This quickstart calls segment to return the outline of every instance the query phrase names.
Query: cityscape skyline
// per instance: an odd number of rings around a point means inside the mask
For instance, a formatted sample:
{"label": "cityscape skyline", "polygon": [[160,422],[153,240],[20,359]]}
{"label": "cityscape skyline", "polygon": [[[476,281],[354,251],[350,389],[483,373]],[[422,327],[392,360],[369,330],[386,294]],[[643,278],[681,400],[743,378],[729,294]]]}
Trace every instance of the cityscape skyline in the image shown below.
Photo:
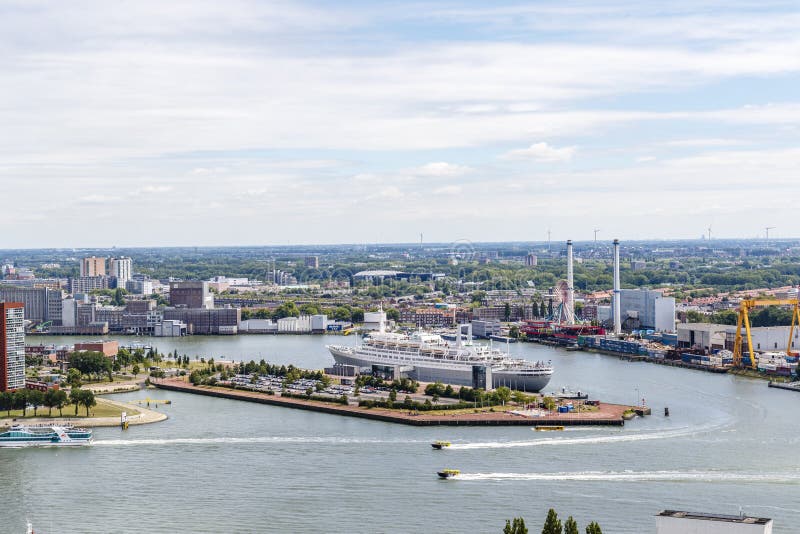
{"label": "cityscape skyline", "polygon": [[[711,230],[714,237],[752,237],[773,226],[770,238],[785,237],[792,225],[800,127],[800,39],[795,35],[800,13],[793,3],[679,3],[655,7],[616,4],[505,3],[482,8],[463,3],[416,3],[411,10],[387,3],[265,3],[242,1],[221,7],[210,3],[145,3],[140,10],[120,10],[101,2],[10,4],[0,6],[4,70],[0,180],[12,202],[0,215],[0,225],[46,226],[48,231],[7,233],[3,247],[189,245],[368,242],[412,242],[421,231],[431,242],[543,239],[549,226],[560,240],[598,229],[606,239],[695,238]],[[178,224],[193,232],[166,233],[163,228]],[[58,201],[42,202],[42,191]]]}

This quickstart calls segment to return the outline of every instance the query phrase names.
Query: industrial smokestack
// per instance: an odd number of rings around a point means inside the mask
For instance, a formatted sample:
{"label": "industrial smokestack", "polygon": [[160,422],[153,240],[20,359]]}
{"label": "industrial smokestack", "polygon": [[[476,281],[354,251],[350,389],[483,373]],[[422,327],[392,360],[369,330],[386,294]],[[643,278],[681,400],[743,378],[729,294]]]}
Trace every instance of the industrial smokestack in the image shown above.
{"label": "industrial smokestack", "polygon": [[566,322],[571,325],[575,323],[574,304],[574,288],[573,265],[573,247],[572,240],[567,240],[567,289],[566,316]]}
{"label": "industrial smokestack", "polygon": [[619,245],[619,240],[614,238],[613,245],[613,252],[614,256],[613,261],[614,278],[613,297],[612,303],[613,311],[614,333],[618,336],[621,332],[621,315],[620,280],[620,268]]}

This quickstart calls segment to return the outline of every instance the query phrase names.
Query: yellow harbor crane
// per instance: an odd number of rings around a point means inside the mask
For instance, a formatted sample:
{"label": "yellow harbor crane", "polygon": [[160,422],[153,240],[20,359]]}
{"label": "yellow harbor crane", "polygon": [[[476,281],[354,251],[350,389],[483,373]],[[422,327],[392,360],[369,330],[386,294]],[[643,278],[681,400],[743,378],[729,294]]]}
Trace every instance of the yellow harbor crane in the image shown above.
{"label": "yellow harbor crane", "polygon": [[757,365],[752,341],[751,330],[749,315],[749,310],[760,307],[779,306],[788,306],[792,307],[792,319],[787,346],[786,353],[790,357],[798,354],[791,350],[793,336],[795,327],[800,328],[800,308],[798,299],[750,299],[741,301],[738,311],[737,327],[734,344],[733,359],[734,366],[742,368],[743,356],[742,343],[743,345],[742,328],[744,324],[747,339],[747,343],[751,368],[757,369]]}

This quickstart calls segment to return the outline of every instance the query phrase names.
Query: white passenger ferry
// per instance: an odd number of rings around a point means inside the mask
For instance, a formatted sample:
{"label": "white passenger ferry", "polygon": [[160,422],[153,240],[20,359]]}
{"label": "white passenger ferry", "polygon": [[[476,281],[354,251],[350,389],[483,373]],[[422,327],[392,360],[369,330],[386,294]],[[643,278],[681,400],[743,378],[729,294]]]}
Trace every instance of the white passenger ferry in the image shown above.
{"label": "white passenger ferry", "polygon": [[0,447],[65,446],[76,446],[89,444],[92,440],[92,431],[89,429],[77,428],[69,426],[43,425],[16,425],[4,432],[0,433]]}

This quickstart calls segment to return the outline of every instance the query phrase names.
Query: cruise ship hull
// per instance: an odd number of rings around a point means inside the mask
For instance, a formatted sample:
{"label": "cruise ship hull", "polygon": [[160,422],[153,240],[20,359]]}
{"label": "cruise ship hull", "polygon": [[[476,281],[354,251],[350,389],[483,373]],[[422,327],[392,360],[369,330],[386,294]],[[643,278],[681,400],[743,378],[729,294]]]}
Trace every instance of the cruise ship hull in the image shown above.
{"label": "cruise ship hull", "polygon": [[[409,363],[407,374],[410,378],[422,382],[441,382],[447,384],[466,386],[472,386],[472,365],[451,365],[443,368],[417,363]],[[551,373],[526,374],[515,371],[504,370],[500,368],[492,370],[492,384],[494,388],[505,386],[513,390],[535,393],[540,392],[550,381]],[[336,363],[361,367],[370,367],[374,365],[397,365],[394,363],[362,358],[350,351],[341,350],[336,347],[328,347]]]}

